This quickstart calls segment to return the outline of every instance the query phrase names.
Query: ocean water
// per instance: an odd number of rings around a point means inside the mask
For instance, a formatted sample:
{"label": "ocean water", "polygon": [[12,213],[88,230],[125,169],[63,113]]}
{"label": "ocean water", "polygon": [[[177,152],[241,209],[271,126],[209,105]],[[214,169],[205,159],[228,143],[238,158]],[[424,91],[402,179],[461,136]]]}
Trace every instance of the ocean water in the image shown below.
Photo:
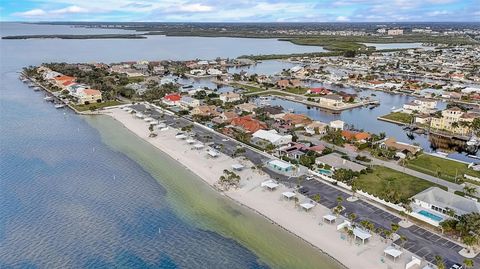
{"label": "ocean water", "polygon": [[[88,53],[84,48],[69,46],[69,54],[61,40],[41,40],[48,43],[38,47],[38,41],[25,40],[21,42],[0,41],[0,268],[275,268],[341,268],[338,264],[317,250],[256,214],[238,205],[212,190],[197,177],[164,154],[148,145],[110,118],[103,116],[78,116],[67,110],[55,110],[52,104],[43,101],[43,92],[34,92],[18,80],[18,73],[23,66],[38,64],[45,61],[81,61],[82,55],[88,55],[88,60],[124,59],[125,46],[111,39],[108,55],[101,50],[92,50]],[[93,41],[86,47],[91,48],[95,46]],[[55,33],[54,29],[49,28],[49,33]],[[30,28],[22,32],[33,32]],[[151,59],[159,58],[152,54]],[[24,25],[15,27],[31,27]],[[132,53],[128,57],[135,58]]]}

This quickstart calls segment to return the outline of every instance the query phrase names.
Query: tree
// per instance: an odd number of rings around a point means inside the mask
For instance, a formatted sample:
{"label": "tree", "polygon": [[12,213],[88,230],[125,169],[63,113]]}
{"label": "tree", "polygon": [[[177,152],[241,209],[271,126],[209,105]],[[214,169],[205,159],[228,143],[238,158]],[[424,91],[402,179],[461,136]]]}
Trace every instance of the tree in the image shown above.
{"label": "tree", "polygon": [[343,197],[339,195],[337,198],[337,202],[338,206],[342,206],[341,205],[343,201]]}
{"label": "tree", "polygon": [[315,202],[319,203],[320,202],[320,198],[321,198],[320,194],[315,194],[312,198]]}
{"label": "tree", "polygon": [[391,229],[393,233],[395,233],[399,230],[400,226],[396,223],[391,223]]}
{"label": "tree", "polygon": [[463,264],[464,262],[465,268],[473,268],[474,264],[474,261],[471,259],[464,259]]}
{"label": "tree", "polygon": [[355,213],[352,213],[348,216],[352,223],[354,222],[357,217]]}
{"label": "tree", "polygon": [[435,258],[437,269],[445,269],[445,264],[442,257],[437,255],[436,257],[435,255]]}
{"label": "tree", "polygon": [[465,185],[463,189],[464,193],[468,195],[473,196],[477,194],[477,188],[473,186],[471,186]]}

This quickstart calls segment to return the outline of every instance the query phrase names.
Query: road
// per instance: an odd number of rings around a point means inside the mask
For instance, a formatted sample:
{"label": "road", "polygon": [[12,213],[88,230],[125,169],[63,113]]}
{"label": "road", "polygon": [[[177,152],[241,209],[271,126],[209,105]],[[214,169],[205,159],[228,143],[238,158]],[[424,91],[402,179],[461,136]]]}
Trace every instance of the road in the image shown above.
{"label": "road", "polygon": [[[358,217],[356,221],[367,220],[375,224],[377,228],[391,229],[391,224],[400,222],[400,218],[383,208],[364,201],[360,199],[354,202],[349,202],[345,199],[351,196],[348,192],[335,187],[328,183],[318,180],[302,180],[300,183],[301,187],[305,187],[309,190],[304,194],[310,198],[317,194],[321,195],[320,204],[331,209],[337,206],[337,197],[341,196],[344,201],[342,205],[346,208],[341,214],[345,217],[354,212]],[[445,239],[416,225],[406,228],[400,228],[397,234],[405,236],[407,240],[403,247],[418,256],[435,265],[435,255],[442,256],[448,268],[454,263],[462,263],[464,258],[457,253],[463,248],[456,243]],[[244,146],[241,142],[232,139],[228,139],[223,135],[211,130],[194,124],[192,130],[196,139],[204,143],[208,143],[215,147],[221,145],[218,150],[227,155],[231,156],[238,147],[244,147],[246,151],[243,155],[256,165],[262,165],[271,158],[268,155]],[[133,108],[161,121],[174,128],[180,129],[193,124],[190,120],[182,117],[174,116],[163,114],[155,110],[145,110],[144,105],[134,105]],[[288,186],[294,187],[299,183],[298,179],[279,174],[266,168],[261,169],[272,177]],[[473,260],[476,265],[480,264],[480,256]],[[393,243],[401,245],[400,239]]]}
{"label": "road", "polygon": [[334,145],[313,137],[308,137],[298,134],[299,140],[308,140],[315,144],[321,144],[325,146],[346,154],[352,159],[356,159],[354,158],[358,155],[366,156],[373,161],[366,164],[373,165],[377,165],[386,167],[403,173],[423,179],[436,184],[442,185],[448,188],[449,192],[459,191],[463,191],[463,187],[461,185],[450,182],[443,179],[426,174],[404,167],[393,162],[385,161],[372,157],[370,153],[366,152],[362,152],[360,153],[349,151],[345,148]]}

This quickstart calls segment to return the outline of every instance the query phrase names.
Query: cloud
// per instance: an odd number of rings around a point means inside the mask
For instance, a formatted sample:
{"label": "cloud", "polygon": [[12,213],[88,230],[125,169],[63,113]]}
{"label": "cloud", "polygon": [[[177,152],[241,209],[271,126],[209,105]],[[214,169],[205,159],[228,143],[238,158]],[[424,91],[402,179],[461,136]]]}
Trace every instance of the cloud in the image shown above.
{"label": "cloud", "polygon": [[183,12],[209,12],[213,10],[214,8],[210,6],[196,3],[198,4],[191,4],[183,5],[179,6],[178,11]]}
{"label": "cloud", "polygon": [[34,17],[39,17],[47,15],[47,12],[41,9],[34,9],[23,12],[20,12],[14,13],[14,16],[29,18]]}
{"label": "cloud", "polygon": [[345,16],[344,16],[337,16],[336,19],[336,21],[341,22],[346,22],[351,20],[347,17]]}
{"label": "cloud", "polygon": [[52,14],[71,14],[82,13],[86,13],[90,12],[88,9],[77,6],[70,6],[68,7],[51,11]]}

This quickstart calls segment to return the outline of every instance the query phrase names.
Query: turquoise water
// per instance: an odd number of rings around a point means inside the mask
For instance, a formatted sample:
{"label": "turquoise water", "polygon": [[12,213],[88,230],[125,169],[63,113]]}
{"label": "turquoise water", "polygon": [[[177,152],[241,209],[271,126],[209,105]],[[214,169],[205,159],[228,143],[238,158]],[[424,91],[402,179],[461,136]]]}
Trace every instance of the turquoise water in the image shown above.
{"label": "turquoise water", "polygon": [[322,169],[318,169],[318,172],[325,175],[332,175],[332,172],[330,170]]}
{"label": "turquoise water", "polygon": [[422,210],[418,212],[420,214],[437,222],[440,222],[444,219],[441,217],[436,215],[425,210]]}

